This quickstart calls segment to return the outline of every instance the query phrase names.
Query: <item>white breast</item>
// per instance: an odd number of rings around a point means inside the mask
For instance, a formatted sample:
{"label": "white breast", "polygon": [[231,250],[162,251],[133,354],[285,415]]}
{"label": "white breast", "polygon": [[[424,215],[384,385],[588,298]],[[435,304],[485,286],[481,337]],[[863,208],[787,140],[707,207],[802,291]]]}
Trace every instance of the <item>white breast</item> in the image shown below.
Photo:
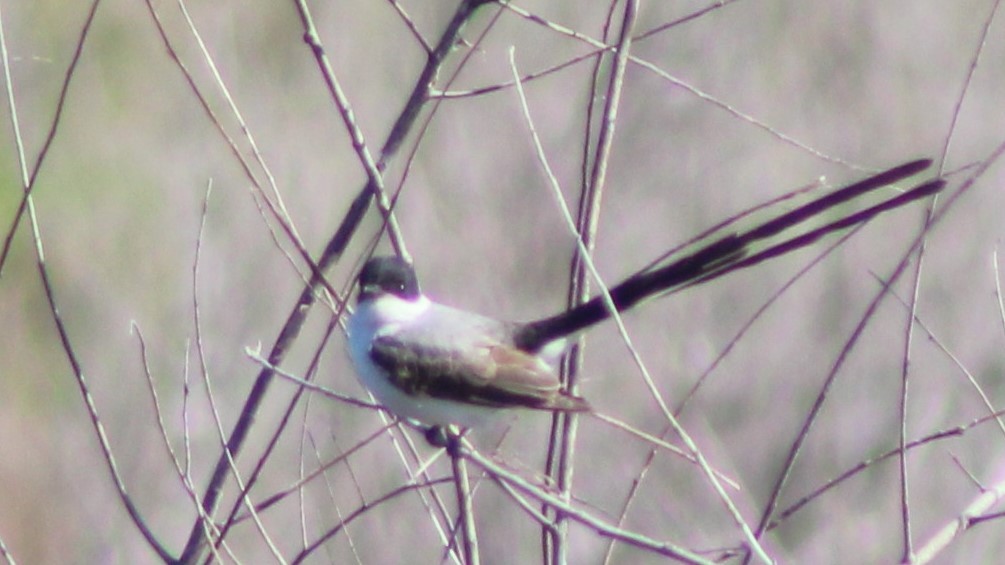
{"label": "white breast", "polygon": [[444,308],[432,303],[424,296],[412,302],[392,295],[386,295],[359,304],[348,324],[349,352],[360,381],[381,404],[400,417],[419,421],[425,424],[445,426],[455,424],[464,427],[477,427],[496,416],[500,410],[423,396],[410,396],[390,383],[384,371],[373,362],[370,356],[370,347],[374,337],[396,334],[404,327],[422,323],[422,319],[431,309]]}

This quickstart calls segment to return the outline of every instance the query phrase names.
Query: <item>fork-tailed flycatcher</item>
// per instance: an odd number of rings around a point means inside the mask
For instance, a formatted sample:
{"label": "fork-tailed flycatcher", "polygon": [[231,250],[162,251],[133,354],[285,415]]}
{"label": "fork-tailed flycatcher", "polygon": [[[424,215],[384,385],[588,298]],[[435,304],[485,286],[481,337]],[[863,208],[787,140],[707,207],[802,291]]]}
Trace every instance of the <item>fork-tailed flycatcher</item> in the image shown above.
{"label": "fork-tailed flycatcher", "polygon": [[[433,426],[458,425],[465,428],[478,426],[507,407],[574,412],[590,410],[587,401],[563,390],[554,365],[564,349],[565,338],[611,316],[603,297],[598,296],[561,314],[526,323],[504,322],[436,303],[421,294],[413,266],[396,257],[376,257],[368,261],[360,273],[358,305],[348,324],[349,351],[361,382],[383,406],[398,416]],[[918,160],[896,167],[811,201],[748,230],[723,236],[672,262],[645,269],[609,289],[616,310],[627,310],[644,299],[706,281],[813,243],[826,234],[864,222],[881,213],[940,191],[945,181],[931,180],[865,209],[826,224],[773,242],[769,240],[840,204],[919,173],[931,164],[928,160]]]}

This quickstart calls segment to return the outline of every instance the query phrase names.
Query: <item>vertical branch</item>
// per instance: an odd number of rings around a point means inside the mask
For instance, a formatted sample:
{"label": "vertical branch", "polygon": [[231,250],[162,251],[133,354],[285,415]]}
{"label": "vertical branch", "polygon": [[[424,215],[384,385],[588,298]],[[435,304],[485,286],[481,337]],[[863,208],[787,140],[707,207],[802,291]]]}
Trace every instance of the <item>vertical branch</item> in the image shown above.
{"label": "vertical branch", "polygon": [[[639,0],[628,0],[625,5],[617,46],[614,52],[613,68],[608,82],[596,149],[592,161],[593,165],[588,178],[584,178],[583,192],[580,198],[579,214],[576,227],[583,245],[575,249],[571,264],[569,297],[568,304],[570,308],[583,303],[591,297],[583,253],[592,254],[596,244],[596,236],[605,186],[607,166],[613,142],[625,73],[630,59],[630,51]],[[557,414],[553,421],[552,438],[558,441],[550,443],[547,474],[555,476],[558,488],[568,498],[572,485],[575,442],[578,429],[578,417],[572,413]],[[568,558],[567,536],[568,524],[562,514],[556,514],[556,526],[553,535],[551,558],[553,563],[566,563]],[[583,341],[579,341],[565,358],[563,369],[569,389],[575,393],[578,368],[582,361]],[[595,78],[603,60],[599,58],[594,74]],[[585,166],[589,159],[584,159]]]}
{"label": "vertical branch", "polygon": [[[909,481],[907,451],[908,434],[907,423],[910,357],[913,334],[917,312],[917,304],[925,256],[925,241],[922,240],[918,250],[918,257],[913,276],[912,291],[906,323],[901,379],[900,415],[899,438],[901,448],[899,457],[902,551],[901,561],[905,562],[912,561],[914,554],[911,527],[909,500]],[[989,29],[1001,2],[996,0],[985,20],[978,46],[972,58],[963,84],[952,113],[951,120],[939,160],[941,175],[944,171],[944,164],[957,128],[962,106],[971,85],[988,37]],[[932,221],[938,196],[935,196],[926,211],[921,233],[926,233]]]}
{"label": "vertical branch", "polygon": [[[458,514],[458,521],[461,532],[462,551],[465,565],[478,565],[480,562],[476,528],[474,518],[474,509],[467,468],[464,458],[455,452],[450,454],[454,479],[454,483],[457,496]],[[449,438],[451,442],[461,442],[461,436]]]}
{"label": "vertical branch", "polygon": [[[577,214],[576,233],[582,244],[593,250],[593,233],[586,233],[588,205],[593,201],[589,196],[590,186],[594,115],[597,105],[601,74],[608,50],[605,46],[595,52],[595,60],[587,90],[589,94],[585,110],[584,129],[581,163],[581,188]],[[566,440],[575,429],[569,430],[568,419],[564,414],[555,413],[552,418],[544,470],[545,475],[552,477],[565,475],[561,469],[563,462],[569,455],[565,447],[573,442]],[[572,307],[589,299],[589,281],[579,246],[575,246],[571,260],[567,304]],[[571,392],[575,393],[577,374],[583,358],[583,339],[576,339],[562,359],[560,377]],[[561,529],[555,524],[542,524],[542,557],[546,563],[553,561],[558,552],[554,542],[568,531],[564,520]],[[603,37],[606,42],[610,35],[610,27],[617,5],[617,0],[613,0],[604,19]],[[543,506],[540,512],[547,513],[549,507]]]}

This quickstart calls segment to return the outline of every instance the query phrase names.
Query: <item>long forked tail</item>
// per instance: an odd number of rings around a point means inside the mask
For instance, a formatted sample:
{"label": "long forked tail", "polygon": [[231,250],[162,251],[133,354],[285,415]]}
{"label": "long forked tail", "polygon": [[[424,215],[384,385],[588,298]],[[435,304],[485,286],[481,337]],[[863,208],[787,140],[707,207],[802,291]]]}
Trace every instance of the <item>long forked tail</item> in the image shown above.
{"label": "long forked tail", "polygon": [[[825,235],[866,222],[880,214],[936,193],[946,185],[941,178],[925,182],[879,203],[820,226],[798,233],[757,250],[757,245],[805,223],[838,206],[920,173],[931,165],[931,160],[923,159],[903,164],[832,192],[749,229],[722,236],[676,260],[640,271],[609,290],[617,311],[626,310],[649,297],[722,276],[812,244]],[[527,351],[536,351],[549,342],[584,329],[608,317],[609,313],[602,297],[598,296],[566,312],[527,324],[515,335],[515,345]]]}

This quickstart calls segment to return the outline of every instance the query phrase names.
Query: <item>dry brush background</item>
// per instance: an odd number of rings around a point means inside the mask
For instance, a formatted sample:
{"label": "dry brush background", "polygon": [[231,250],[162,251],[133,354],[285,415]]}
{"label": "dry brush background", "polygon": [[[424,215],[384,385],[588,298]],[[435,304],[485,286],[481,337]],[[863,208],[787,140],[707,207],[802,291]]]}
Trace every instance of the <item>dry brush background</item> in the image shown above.
{"label": "dry brush background", "polygon": [[[918,156],[934,158],[955,173],[937,209],[963,186],[969,187],[930,233],[917,288],[912,264],[854,343],[781,493],[779,511],[853,466],[897,447],[908,310],[900,301],[917,296],[916,324],[910,349],[906,437],[912,440],[969,423],[1005,406],[1005,325],[996,289],[1005,171],[994,153],[1005,140],[1005,32],[996,1],[741,1],[640,3],[636,36],[712,6],[705,14],[632,42],[631,53],[652,66],[628,63],[610,156],[593,261],[609,284],[728,215],[825,177],[832,186]],[[271,347],[310,272],[249,179],[268,186],[260,166],[247,174],[216,127],[219,123],[253,164],[251,148],[177,2],[106,0],[99,5],[68,91],[59,128],[32,192],[54,296],[126,486],[146,524],[172,555],[178,556],[198,515],[163,443],[144,370],[148,364],[169,439],[200,497],[221,452],[213,410],[229,435],[260,368],[244,350]],[[383,176],[389,192],[402,188],[394,213],[427,294],[501,318],[530,319],[563,309],[572,244],[542,170],[514,87],[442,99],[425,130],[413,130]],[[27,215],[16,231],[0,282],[0,538],[17,562],[152,562],[158,559],[123,507],[45,299]],[[826,377],[886,277],[922,230],[924,204],[873,221],[787,290],[739,340],[683,411],[680,419],[712,466],[740,484],[728,493],[753,528]],[[295,2],[191,2],[185,6],[261,153],[307,251],[317,257],[367,178],[311,52]],[[1005,440],[1001,426],[989,420],[956,437],[925,443],[907,456],[907,522],[897,457],[878,462],[815,500],[761,538],[766,552],[783,563],[892,562],[903,559],[905,523],[917,550],[964,511],[986,488],[1005,482]],[[607,87],[609,56],[594,86],[594,45],[491,3],[474,14],[434,85],[458,94],[511,81],[510,50],[522,76],[582,59],[523,85],[535,127],[567,200],[575,205],[581,185],[588,101]],[[737,547],[744,538],[697,467],[660,451],[625,516],[619,514],[652,446],[589,416],[579,423],[572,492],[576,506],[615,525],[695,551]],[[415,35],[391,2],[310,2],[317,30],[371,152],[377,154],[427,58],[417,35],[434,44],[459,2],[402,2]],[[820,246],[650,304],[624,318],[634,343],[670,407],[676,405],[757,310],[821,250]],[[228,532],[223,559],[254,563],[291,558],[350,512],[409,481],[389,435],[383,433],[302,490]],[[90,3],[0,1],[14,97],[30,167],[45,140]],[[259,502],[374,434],[383,425],[376,412],[311,394],[301,398],[248,499]],[[411,492],[370,509],[307,559],[312,562],[452,562],[418,494]],[[579,390],[602,412],[655,435],[667,426],[615,329],[609,325],[588,334]],[[541,526],[491,481],[481,480],[474,493],[474,523],[485,564],[541,560]],[[341,331],[324,340],[332,309],[319,302],[282,367],[303,376],[319,347],[319,384],[364,399],[349,367]],[[610,16],[616,41],[623,4],[530,1],[518,8],[598,41]],[[541,471],[550,423],[548,416],[530,413],[517,420],[494,455],[530,479]],[[243,477],[257,464],[297,386],[273,381],[237,462]],[[953,539],[935,558],[944,563],[986,562],[1005,551],[1002,519],[989,519]],[[7,232],[23,193],[9,109],[5,109],[0,166],[0,219]],[[341,261],[326,274],[334,290],[344,291],[382,223],[373,207]],[[574,522],[565,539],[570,563],[601,563],[611,538]],[[654,553],[619,542],[609,557],[614,563],[661,559]],[[474,444],[491,455],[504,429],[474,433]],[[189,83],[156,27],[151,6],[195,85]],[[239,491],[231,476],[220,508],[230,510]],[[443,457],[430,467],[433,478],[452,476]],[[413,431],[422,458],[435,453]],[[436,487],[452,508],[453,485]],[[204,94],[218,124],[200,104],[194,89]],[[201,229],[198,282],[192,276]]]}

